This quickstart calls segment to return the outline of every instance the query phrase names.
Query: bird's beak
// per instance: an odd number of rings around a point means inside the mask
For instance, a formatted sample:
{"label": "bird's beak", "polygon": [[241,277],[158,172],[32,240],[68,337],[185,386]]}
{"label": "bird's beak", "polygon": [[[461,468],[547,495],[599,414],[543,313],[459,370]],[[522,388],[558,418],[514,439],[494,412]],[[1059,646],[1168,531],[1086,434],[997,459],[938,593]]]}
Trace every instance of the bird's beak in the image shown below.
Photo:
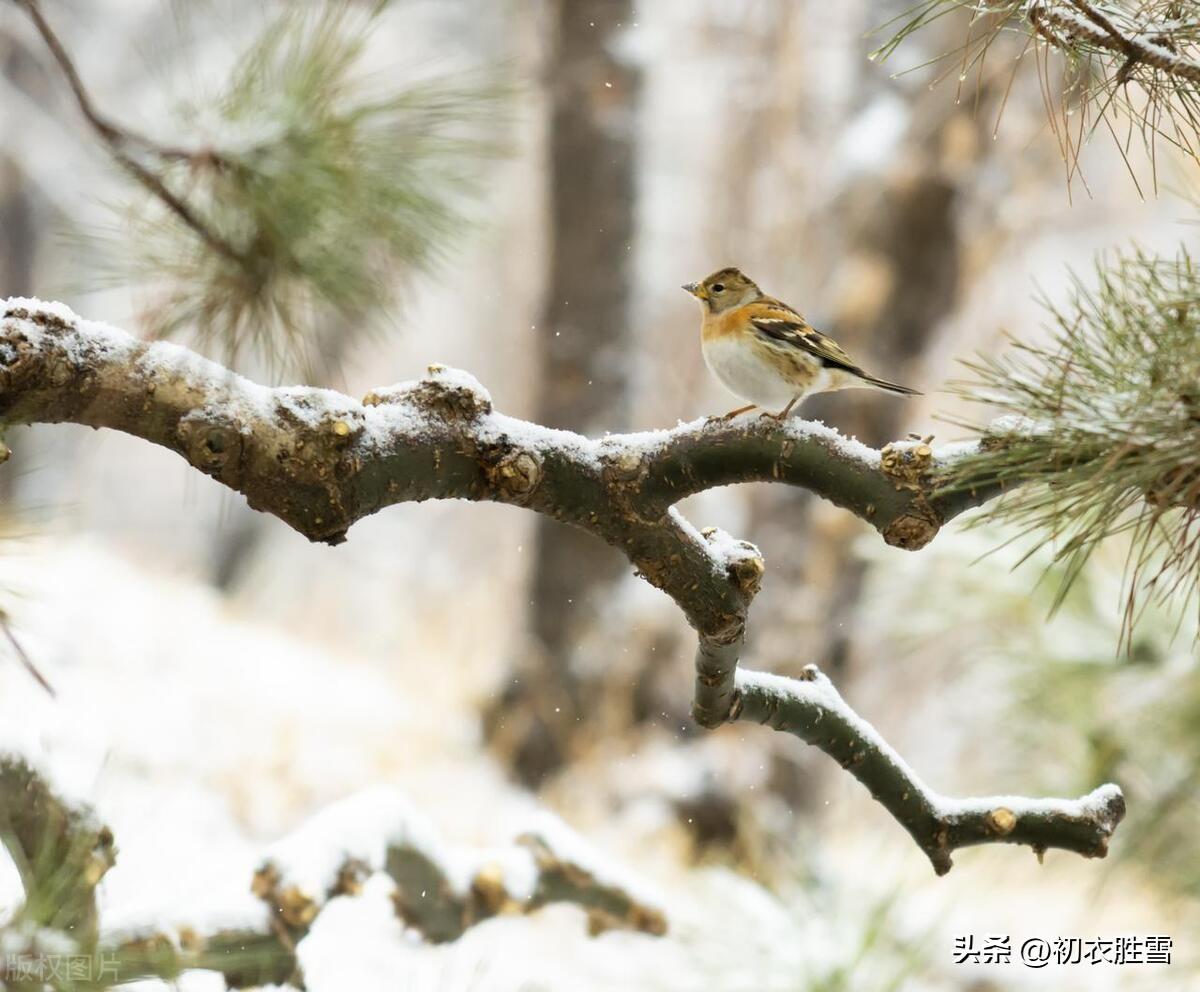
{"label": "bird's beak", "polygon": [[695,283],[682,284],[683,289],[695,297],[702,300],[707,299],[707,294],[699,284]]}

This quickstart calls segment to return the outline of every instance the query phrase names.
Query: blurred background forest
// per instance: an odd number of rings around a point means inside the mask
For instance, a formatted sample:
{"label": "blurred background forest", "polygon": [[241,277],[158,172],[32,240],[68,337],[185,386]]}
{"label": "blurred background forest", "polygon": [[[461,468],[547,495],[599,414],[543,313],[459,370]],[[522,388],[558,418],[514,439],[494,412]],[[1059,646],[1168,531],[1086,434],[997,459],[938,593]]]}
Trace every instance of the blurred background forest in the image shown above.
{"label": "blurred background forest", "polygon": [[[1184,989],[1200,965],[1184,934],[1200,932],[1197,768],[1200,703],[1192,621],[1150,611],[1121,652],[1120,542],[1099,553],[1053,618],[1049,552],[1016,540],[1010,532],[954,524],[918,555],[884,546],[867,525],[802,491],[767,485],[718,490],[688,500],[683,513],[758,544],[768,563],[745,657],[757,669],[793,675],[814,662],[933,786],[950,794],[1079,795],[1110,779],[1125,788],[1131,815],[1103,863],[997,845],[962,852],[944,880],[860,786],[798,740],[738,725],[707,733],[689,721],[694,637],[673,606],[593,537],[510,507],[448,503],[399,505],[357,524],[342,547],[315,546],[162,450],[119,434],[64,426],[9,430],[13,458],[0,474],[6,534],[0,579],[15,634],[59,692],[51,700],[13,660],[0,665],[0,743],[32,756],[114,828],[121,854],[100,888],[104,926],[194,925],[247,885],[260,850],[332,801],[377,783],[398,785],[452,843],[494,845],[534,806],[547,807],[658,893],[670,928],[664,937],[618,932],[589,937],[571,905],[481,924],[447,946],[398,939],[367,920],[353,939],[312,932],[309,988],[784,990]],[[230,354],[188,320],[156,328],[156,297],[114,271],[111,258],[143,235],[121,225],[131,187],[88,128],[27,17],[0,3],[0,295],[62,300],[83,316],[178,339],[262,382],[307,381],[360,395],[442,363],[474,372],[504,412],[591,435],[668,426],[735,406],[702,366],[694,302],[678,286],[736,264],[882,374],[925,391],[914,401],[860,391],[808,401],[803,412],[875,446],[908,434],[957,436],[939,415],[975,416],[942,389],[961,359],[1046,333],[1037,294],[1062,301],[1073,269],[1133,243],[1170,254],[1193,237],[1195,163],[1160,145],[1156,161],[1099,135],[1069,181],[1035,70],[1012,74],[1020,43],[1006,41],[960,85],[956,65],[912,69],[962,43],[966,22],[950,16],[908,40],[885,64],[867,58],[906,3],[792,0],[396,0],[374,19],[362,60],[394,86],[459,77],[485,125],[482,139],[435,150],[410,182],[441,181],[447,154],[462,171],[417,239],[388,256],[386,305],[321,320],[299,344]],[[269,3],[58,0],[45,6],[98,106],[135,132],[193,145],[203,118],[178,109],[219,84],[280,9]],[[1040,970],[952,964],[955,934],[1042,936],[1175,935],[1171,969],[1112,965]],[[181,988],[224,988],[211,974],[187,977]],[[0,866],[0,907],[17,885]]]}

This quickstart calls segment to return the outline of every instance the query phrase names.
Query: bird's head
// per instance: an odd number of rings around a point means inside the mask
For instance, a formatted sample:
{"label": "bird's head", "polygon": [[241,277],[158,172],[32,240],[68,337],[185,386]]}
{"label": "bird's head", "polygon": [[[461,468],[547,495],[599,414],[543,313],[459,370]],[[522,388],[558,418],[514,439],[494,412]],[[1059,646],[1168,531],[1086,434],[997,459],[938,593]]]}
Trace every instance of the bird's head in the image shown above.
{"label": "bird's head", "polygon": [[757,285],[737,268],[730,267],[718,270],[707,277],[701,282],[685,284],[682,288],[690,293],[712,312],[717,313],[743,304],[761,298],[763,294]]}

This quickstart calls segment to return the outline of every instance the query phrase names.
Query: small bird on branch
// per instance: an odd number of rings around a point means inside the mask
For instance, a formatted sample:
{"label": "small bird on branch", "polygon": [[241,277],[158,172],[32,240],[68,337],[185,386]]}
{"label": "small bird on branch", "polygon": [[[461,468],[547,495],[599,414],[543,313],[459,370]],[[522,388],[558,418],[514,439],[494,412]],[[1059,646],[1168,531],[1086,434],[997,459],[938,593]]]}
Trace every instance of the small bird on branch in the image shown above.
{"label": "small bird on branch", "polygon": [[835,341],[811,327],[802,315],[788,305],[763,293],[758,286],[737,268],[723,268],[699,282],[682,286],[702,303],[702,350],[707,366],[728,390],[749,403],[724,415],[728,419],[758,407],[783,409],[768,415],[783,421],[801,399],[811,394],[856,387],[868,387],[906,395],[921,395],[918,391],[869,374],[855,363]]}

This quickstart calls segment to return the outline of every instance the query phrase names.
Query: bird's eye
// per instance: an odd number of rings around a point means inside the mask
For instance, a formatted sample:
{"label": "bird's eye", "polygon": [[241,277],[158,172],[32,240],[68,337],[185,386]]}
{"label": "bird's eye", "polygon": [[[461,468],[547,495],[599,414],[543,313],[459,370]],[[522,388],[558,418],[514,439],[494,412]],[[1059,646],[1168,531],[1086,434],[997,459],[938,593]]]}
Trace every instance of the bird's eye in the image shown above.
{"label": "bird's eye", "polygon": [[713,292],[718,293],[722,292],[725,288],[722,283],[713,284],[711,288]]}

